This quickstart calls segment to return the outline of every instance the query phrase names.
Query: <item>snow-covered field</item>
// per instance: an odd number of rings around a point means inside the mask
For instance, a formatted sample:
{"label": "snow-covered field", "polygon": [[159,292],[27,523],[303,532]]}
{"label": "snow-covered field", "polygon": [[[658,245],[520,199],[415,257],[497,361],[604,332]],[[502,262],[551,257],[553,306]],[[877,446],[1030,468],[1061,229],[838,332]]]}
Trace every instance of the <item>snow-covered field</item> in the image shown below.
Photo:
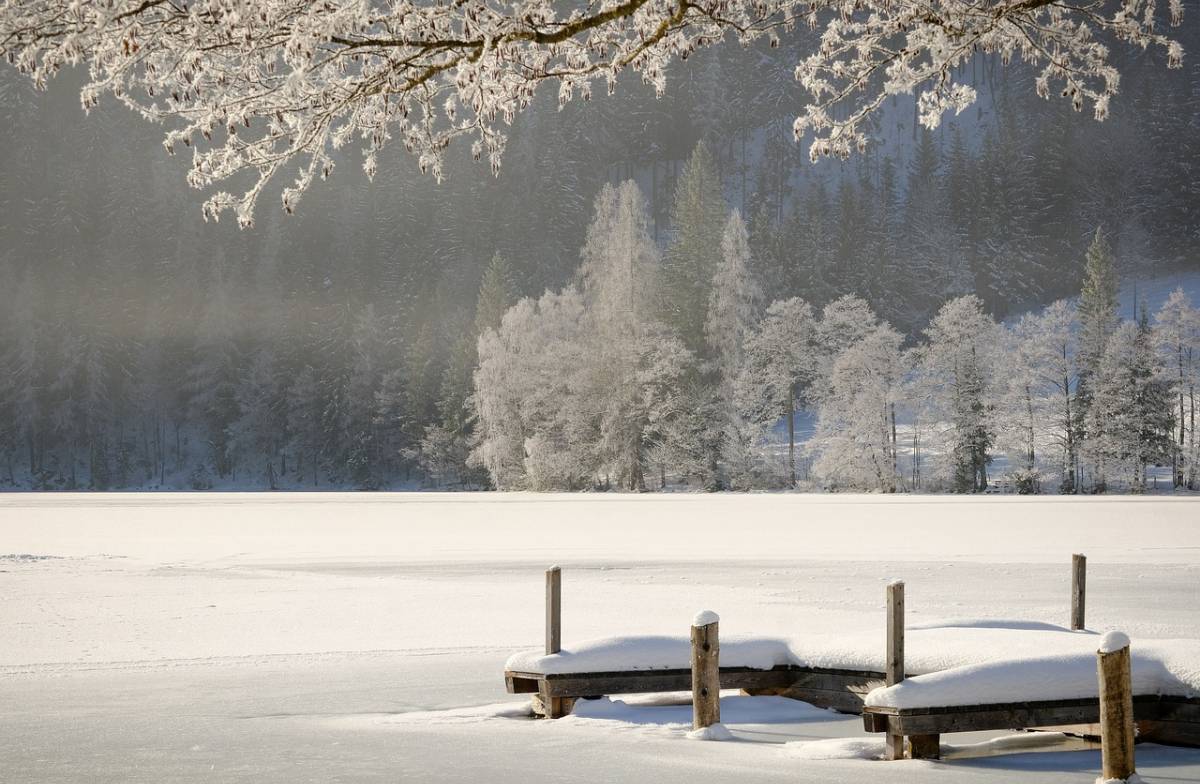
{"label": "snow-covered field", "polygon": [[[501,672],[507,656],[541,641],[543,568],[554,562],[564,566],[564,643],[619,634],[684,634],[697,609],[720,612],[722,635],[834,635],[882,628],[884,584],[906,579],[908,622],[916,627],[950,619],[1011,618],[1054,624],[1067,622],[1070,553],[1089,555],[1088,622],[1096,630],[1119,628],[1138,638],[1200,638],[1200,500],[1177,498],[880,497],[777,495],[555,496],[481,495],[0,495],[0,780],[6,782],[329,781],[691,781],[888,782],[1092,782],[1100,755],[1079,741],[1037,737],[1037,750],[1021,749],[1028,739],[951,736],[950,762],[868,762],[879,740],[861,733],[861,722],[782,699],[726,698],[723,717],[739,743],[699,743],[684,739],[691,709],[670,697],[598,701],[557,722],[527,720],[524,701],[504,693]],[[1200,781],[1200,751],[1141,745],[1138,768],[1149,782]]]}

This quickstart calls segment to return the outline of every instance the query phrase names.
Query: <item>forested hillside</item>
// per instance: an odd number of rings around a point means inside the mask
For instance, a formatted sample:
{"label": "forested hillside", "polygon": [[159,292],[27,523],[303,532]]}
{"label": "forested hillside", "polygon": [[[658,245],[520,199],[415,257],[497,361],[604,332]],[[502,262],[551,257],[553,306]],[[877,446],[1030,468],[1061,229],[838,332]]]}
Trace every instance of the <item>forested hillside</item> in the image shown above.
{"label": "forested hillside", "polygon": [[[383,161],[372,184],[352,165],[339,167],[298,206],[303,220],[290,220],[267,199],[253,230],[202,222],[199,197],[183,184],[187,163],[155,150],[162,133],[107,105],[84,118],[68,75],[42,95],[13,73],[0,74],[0,116],[9,133],[0,158],[0,485],[36,489],[492,486],[510,485],[482,455],[476,389],[508,308],[529,296],[514,317],[577,307],[563,323],[579,330],[604,256],[621,247],[654,275],[653,302],[610,302],[598,334],[638,337],[653,352],[654,388],[675,395],[667,411],[654,396],[638,398],[640,422],[692,428],[673,453],[651,429],[606,433],[606,449],[625,456],[624,469],[590,467],[543,486],[779,486],[788,471],[759,462],[759,434],[739,429],[741,473],[713,464],[716,446],[695,444],[719,417],[712,400],[734,400],[744,345],[721,345],[719,317],[754,339],[773,323],[779,352],[804,321],[792,299],[801,298],[819,327],[822,313],[848,294],[873,313],[875,348],[890,357],[936,334],[929,321],[949,301],[972,294],[972,319],[1001,320],[1081,291],[1087,248],[1101,226],[1118,277],[1148,279],[1195,267],[1200,210],[1200,62],[1171,73],[1135,61],[1124,64],[1124,92],[1103,124],[1036,97],[1018,70],[1001,73],[988,55],[970,66],[980,103],[932,134],[917,128],[911,99],[896,98],[876,130],[876,143],[860,159],[812,164],[790,130],[798,102],[791,73],[802,38],[776,49],[720,47],[673,66],[665,99],[638,83],[621,84],[615,96],[559,107],[551,95],[518,118],[499,178],[459,150],[440,184],[421,174],[403,153]],[[621,239],[593,215],[602,187],[638,183],[639,240]],[[762,293],[711,307],[712,283],[731,252],[742,266],[724,271]],[[830,355],[826,377],[853,373]],[[710,151],[703,166],[689,164],[699,141]],[[638,438],[652,462],[629,457]],[[522,440],[521,460],[539,451]],[[745,232],[729,222],[735,208]]]}

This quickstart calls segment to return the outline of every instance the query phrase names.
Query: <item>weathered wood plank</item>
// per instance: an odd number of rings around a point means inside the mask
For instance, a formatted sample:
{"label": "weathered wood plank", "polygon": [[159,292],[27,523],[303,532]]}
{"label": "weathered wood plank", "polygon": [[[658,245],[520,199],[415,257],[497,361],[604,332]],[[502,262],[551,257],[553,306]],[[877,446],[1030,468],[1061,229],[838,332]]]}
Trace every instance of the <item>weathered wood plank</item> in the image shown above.
{"label": "weathered wood plank", "polygon": [[[1096,724],[1100,721],[1100,701],[1093,699],[1047,701],[902,710],[873,707],[863,708],[864,729],[869,732],[889,732],[907,735],[1013,729],[1023,729]],[[1159,714],[1160,704],[1157,696],[1134,697],[1134,715],[1139,720],[1156,720]]]}
{"label": "weathered wood plank", "polygon": [[1137,720],[1138,734],[1137,740],[1171,745],[1186,746],[1200,748],[1200,721],[1142,720]]}
{"label": "weathered wood plank", "polygon": [[539,689],[539,684],[538,679],[517,676],[510,673],[506,673],[505,678],[507,692],[513,694],[519,694],[536,693]]}
{"label": "weathered wood plank", "polygon": [[[750,692],[769,693],[801,699],[804,692],[818,693],[827,692],[845,694],[858,699],[853,712],[860,712],[862,696],[883,683],[883,673],[864,671],[843,671],[780,665],[766,671],[742,667],[720,667],[720,679],[723,688],[742,689]],[[528,689],[528,683],[546,681],[551,694],[563,696],[583,696],[689,690],[692,670],[680,668],[667,670],[641,670],[577,673],[546,674],[512,671],[505,672],[506,686],[510,693],[528,693],[514,688]]]}

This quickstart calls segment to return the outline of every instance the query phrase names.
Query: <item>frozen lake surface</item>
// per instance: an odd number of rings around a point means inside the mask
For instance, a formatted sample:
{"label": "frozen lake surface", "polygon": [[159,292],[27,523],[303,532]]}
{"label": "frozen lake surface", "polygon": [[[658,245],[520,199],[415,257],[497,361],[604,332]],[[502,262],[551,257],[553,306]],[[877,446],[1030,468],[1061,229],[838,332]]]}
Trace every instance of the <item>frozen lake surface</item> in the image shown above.
{"label": "frozen lake surface", "polygon": [[[684,634],[697,609],[715,609],[729,634],[830,634],[883,627],[883,586],[896,577],[907,581],[908,622],[915,625],[957,618],[1013,618],[1064,625],[1069,615],[1069,554],[1084,551],[1089,557],[1088,627],[1119,628],[1138,638],[1200,637],[1200,500],[1177,498],[985,498],[752,495],[605,496],[172,494],[174,495],[0,495],[0,757],[4,782],[161,781],[627,781],[689,782],[705,771],[714,781],[865,782],[1091,782],[1099,768],[1099,753],[1075,741],[998,757],[982,746],[960,750],[954,761],[885,763],[842,758],[849,744],[797,748],[784,742],[863,737],[860,721],[781,700],[727,701],[726,719],[739,743],[699,743],[683,740],[688,708],[664,699],[591,704],[583,715],[551,723],[526,720],[522,701],[504,693],[501,671],[508,654],[541,641],[543,568],[554,562],[564,566],[564,642],[625,634]],[[1139,769],[1147,781],[1200,781],[1200,750],[1138,746]],[[956,745],[984,740],[970,735],[945,738]]]}

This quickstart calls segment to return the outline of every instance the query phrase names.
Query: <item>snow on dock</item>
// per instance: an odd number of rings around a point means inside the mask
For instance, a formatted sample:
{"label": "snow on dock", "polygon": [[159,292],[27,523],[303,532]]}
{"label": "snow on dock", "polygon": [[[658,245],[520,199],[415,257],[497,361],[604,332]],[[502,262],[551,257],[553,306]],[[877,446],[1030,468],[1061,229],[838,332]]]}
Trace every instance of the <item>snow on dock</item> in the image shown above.
{"label": "snow on dock", "polygon": [[[1073,635],[1085,645],[1063,646],[1057,652],[1029,655],[1028,643],[1020,643],[991,661],[961,665],[912,677],[892,686],[874,690],[867,695],[865,706],[908,709],[1000,703],[1098,698],[1096,653],[1099,637]],[[1200,694],[1200,640],[1135,640],[1132,645],[1132,688],[1135,695],[1167,695],[1191,698]],[[1028,633],[1010,632],[1014,640]],[[1059,647],[1048,640],[1047,651]]]}
{"label": "snow on dock", "polygon": [[[912,707],[912,700],[929,699],[931,704],[951,705],[1017,699],[1067,699],[1096,696],[1095,654],[1102,641],[1097,633],[1072,631],[1051,624],[996,620],[958,620],[939,625],[925,625],[906,629],[906,681],[871,693],[868,705]],[[788,637],[732,635],[721,642],[721,665],[765,670],[788,664],[799,668],[875,672],[884,671],[884,631]],[[508,659],[505,670],[542,675],[678,669],[689,667],[690,641],[686,635],[606,637],[569,646],[550,656],[538,650],[518,652]],[[1170,694],[1189,697],[1200,694],[1200,640],[1137,639],[1133,642],[1135,692],[1143,694]]]}

